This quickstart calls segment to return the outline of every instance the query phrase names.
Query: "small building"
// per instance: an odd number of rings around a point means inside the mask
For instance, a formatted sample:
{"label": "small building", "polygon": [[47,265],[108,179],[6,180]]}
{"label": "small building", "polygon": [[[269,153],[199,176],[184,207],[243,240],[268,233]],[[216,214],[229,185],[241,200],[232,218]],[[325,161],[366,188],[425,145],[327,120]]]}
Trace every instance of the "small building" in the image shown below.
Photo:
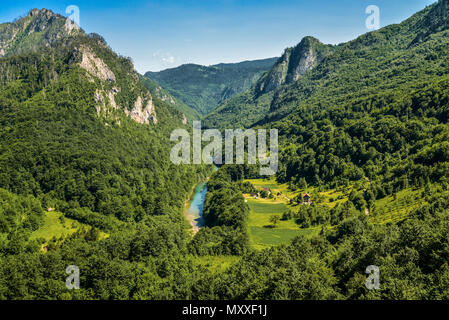
{"label": "small building", "polygon": [[311,204],[311,198],[309,194],[307,193],[305,194],[303,194],[303,203],[307,204]]}

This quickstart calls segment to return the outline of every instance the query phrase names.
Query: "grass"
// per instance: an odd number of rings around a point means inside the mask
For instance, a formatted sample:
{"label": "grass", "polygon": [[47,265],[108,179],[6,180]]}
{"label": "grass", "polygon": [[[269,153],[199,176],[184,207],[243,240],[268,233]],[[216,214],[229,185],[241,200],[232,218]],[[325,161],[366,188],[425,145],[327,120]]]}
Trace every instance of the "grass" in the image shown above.
{"label": "grass", "polygon": [[270,221],[270,217],[273,215],[278,215],[281,217],[284,212],[287,211],[289,206],[285,203],[283,199],[278,198],[277,200],[254,199],[248,198],[246,200],[250,208],[249,223],[249,231],[250,243],[253,248],[262,249],[277,245],[291,242],[296,236],[311,236],[317,233],[319,229],[300,229],[298,225],[292,220],[278,222],[275,228],[269,227],[273,225]]}
{"label": "grass", "polygon": [[286,229],[278,227],[271,229],[261,227],[253,226],[249,227],[250,238],[250,242],[252,247],[259,250],[265,249],[270,247],[282,244],[286,244],[290,243],[293,239],[299,236],[311,237],[319,233],[319,229],[315,228],[305,229],[299,229],[297,226],[296,230],[294,229]]}
{"label": "grass", "polygon": [[[30,240],[42,238],[47,242],[54,238],[59,239],[59,238],[68,236],[83,228],[87,230],[91,228],[90,226],[81,223],[75,220],[64,217],[62,213],[58,212],[45,212],[44,224],[39,229],[33,232],[30,236]],[[105,232],[100,232],[100,239],[105,238],[108,236]]]}
{"label": "grass", "polygon": [[[331,189],[323,191],[316,187],[312,187],[293,191],[289,190],[287,184],[277,184],[274,178],[268,179],[252,179],[244,180],[253,184],[257,189],[270,188],[276,199],[254,199],[248,195],[244,195],[250,208],[249,225],[248,224],[251,245],[257,249],[261,249],[276,245],[290,242],[295,237],[300,235],[308,237],[318,234],[321,229],[320,226],[308,229],[300,229],[298,225],[293,220],[285,221],[279,221],[275,228],[267,228],[271,225],[270,218],[273,214],[281,217],[283,213],[289,209],[293,211],[297,211],[299,207],[297,204],[291,205],[289,199],[295,199],[300,193],[307,193],[311,194],[312,200],[317,202],[321,205],[332,208],[339,204],[347,201],[350,193],[354,188],[361,191],[368,187],[370,182],[366,179],[356,184],[342,188]],[[375,201],[375,209],[371,213],[369,218],[371,223],[378,224],[394,223],[405,219],[410,212],[423,204],[422,195],[423,189],[413,189],[409,188],[401,191],[393,195]],[[281,192],[281,197],[276,195]]]}
{"label": "grass", "polygon": [[406,217],[413,209],[417,208],[423,204],[422,193],[424,190],[424,188],[415,190],[410,188],[401,191],[393,195],[388,196],[375,202],[375,209],[373,213],[370,218],[370,221],[375,224],[382,224],[398,222],[406,218]]}
{"label": "grass", "polygon": [[213,273],[220,273],[225,271],[231,266],[239,261],[241,257],[239,256],[204,256],[198,257],[194,256],[196,257],[192,257],[194,264],[203,266],[208,269]]}

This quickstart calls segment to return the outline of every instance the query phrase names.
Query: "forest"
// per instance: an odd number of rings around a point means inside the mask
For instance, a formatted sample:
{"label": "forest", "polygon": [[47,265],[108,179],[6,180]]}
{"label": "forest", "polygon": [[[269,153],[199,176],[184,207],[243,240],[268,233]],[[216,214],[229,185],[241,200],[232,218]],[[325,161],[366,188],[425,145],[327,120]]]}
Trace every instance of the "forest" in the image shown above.
{"label": "forest", "polygon": [[[449,8],[444,1],[428,7],[400,24],[386,27],[335,47],[313,68],[296,81],[284,84],[275,90],[261,94],[254,83],[248,90],[227,98],[204,120],[210,125],[279,129],[279,171],[270,183],[287,186],[287,192],[299,194],[287,204],[293,211],[280,212],[269,227],[276,230],[276,224],[288,221],[298,230],[313,229],[317,231],[307,236],[297,236],[287,243],[261,248],[252,246],[252,202],[259,194],[262,202],[282,195],[259,189],[248,180],[264,179],[259,172],[260,165],[222,165],[215,171],[212,165],[175,165],[170,160],[170,133],[177,128],[189,129],[184,117],[195,118],[204,108],[200,105],[195,111],[172,91],[136,73],[132,59],[115,54],[100,35],[79,32],[58,37],[49,33],[27,38],[30,29],[24,22],[34,19],[40,24],[48,18],[58,27],[64,18],[41,10],[11,24],[0,26],[1,39],[7,38],[13,27],[21,32],[0,60],[0,300],[323,300],[402,300],[449,300],[449,65]],[[195,234],[183,214],[194,185],[207,180],[207,191],[202,214],[206,224]],[[415,201],[394,221],[384,219],[378,203],[388,198],[393,203]],[[74,264],[80,268],[80,290],[67,290],[65,268]],[[303,205],[303,190],[313,189],[313,196],[331,190],[344,190],[338,196]],[[366,268],[371,265],[379,266],[381,287],[371,291],[366,285]],[[84,67],[86,51],[95,59],[97,69]],[[154,108],[149,117],[140,122],[145,104]],[[98,67],[108,71],[105,79]]]}

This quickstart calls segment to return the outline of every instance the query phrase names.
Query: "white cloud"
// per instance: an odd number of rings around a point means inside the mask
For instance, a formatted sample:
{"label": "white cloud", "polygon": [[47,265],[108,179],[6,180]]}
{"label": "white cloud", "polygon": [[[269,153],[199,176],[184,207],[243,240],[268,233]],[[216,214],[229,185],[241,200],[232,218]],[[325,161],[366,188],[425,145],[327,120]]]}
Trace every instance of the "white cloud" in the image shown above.
{"label": "white cloud", "polygon": [[173,55],[169,52],[164,52],[158,51],[154,53],[153,54],[153,58],[157,59],[158,60],[165,66],[169,66],[175,64],[178,59]]}

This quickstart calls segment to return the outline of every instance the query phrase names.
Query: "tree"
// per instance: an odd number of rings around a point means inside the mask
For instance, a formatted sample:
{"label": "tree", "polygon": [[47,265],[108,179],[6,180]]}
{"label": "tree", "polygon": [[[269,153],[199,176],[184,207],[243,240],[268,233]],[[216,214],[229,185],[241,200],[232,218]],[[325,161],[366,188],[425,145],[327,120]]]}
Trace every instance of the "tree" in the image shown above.
{"label": "tree", "polygon": [[263,198],[267,198],[269,194],[268,193],[266,190],[262,190],[260,193],[260,197]]}
{"label": "tree", "polygon": [[271,217],[270,215],[270,219],[269,221],[275,226],[276,226],[280,219],[281,218],[277,215],[272,215]]}

